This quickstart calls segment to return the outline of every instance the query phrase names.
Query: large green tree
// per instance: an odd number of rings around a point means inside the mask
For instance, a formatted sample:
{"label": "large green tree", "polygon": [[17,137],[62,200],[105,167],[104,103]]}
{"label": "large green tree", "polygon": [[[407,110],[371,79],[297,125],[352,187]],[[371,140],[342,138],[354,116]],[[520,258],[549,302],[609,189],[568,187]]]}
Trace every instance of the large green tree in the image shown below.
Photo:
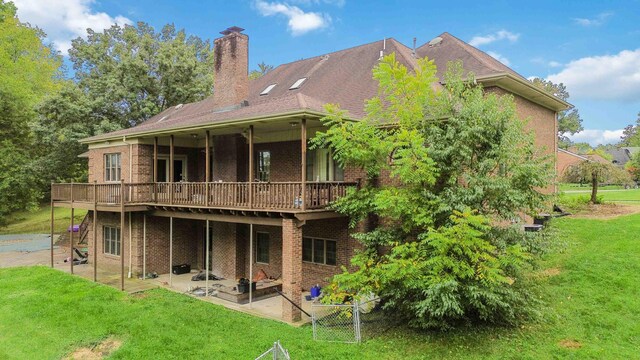
{"label": "large green tree", "polygon": [[[487,94],[472,81],[464,81],[461,63],[452,64],[446,74],[444,88],[436,89],[435,64],[425,59],[418,60],[418,68],[411,72],[389,55],[374,69],[373,76],[379,83],[379,95],[366,102],[366,118],[357,122],[349,121],[346,113],[334,105],[327,107],[329,114],[324,120],[329,129],[316,135],[312,146],[333,147],[336,161],[344,166],[360,168],[367,174],[367,180],[333,205],[338,211],[350,216],[353,227],[364,220],[373,221],[376,229],[355,234],[366,248],[352,259],[353,271],[338,275],[327,289],[331,300],[374,293],[384,298],[386,309],[417,327],[449,327],[466,320],[514,323],[531,309],[531,299],[521,273],[532,252],[531,244],[522,233],[495,225],[510,222],[523,213],[535,213],[544,207],[545,196],[537,190],[548,186],[550,179],[550,162],[536,153],[532,135],[525,130],[525,121],[517,118],[512,97]],[[381,174],[388,174],[390,181],[381,181]]]}
{"label": "large green tree", "polygon": [[[558,115],[558,129],[559,147],[567,148],[571,143],[571,142],[567,135],[572,135],[583,130],[582,120],[577,109],[575,107],[559,112]],[[570,96],[564,83],[556,84],[547,80],[539,78],[534,78],[532,81],[534,85],[567,102]]]}
{"label": "large green tree", "polygon": [[619,145],[624,146],[628,146],[635,147],[640,146],[640,113],[639,111],[636,121],[635,125],[629,125],[624,128]]}
{"label": "large green tree", "polygon": [[62,59],[42,42],[45,36],[42,31],[20,21],[16,15],[16,8],[12,3],[0,1],[0,224],[4,223],[7,214],[13,211],[35,206],[40,198],[39,187],[35,186],[38,173],[32,163],[34,155],[34,144],[38,142],[32,130],[36,123],[36,106],[46,94],[56,90],[59,86],[59,69]]}
{"label": "large green tree", "polygon": [[41,187],[45,188],[50,180],[86,180],[86,162],[76,156],[87,149],[77,140],[94,135],[136,125],[171,106],[201,100],[212,94],[213,78],[213,53],[209,41],[193,36],[187,36],[184,30],[176,30],[173,25],[166,25],[158,32],[148,24],[140,22],[133,26],[114,26],[101,32],[88,29],[87,39],[79,38],[72,41],[69,57],[75,71],[74,78],[66,82],[60,90],[50,96],[39,106],[40,120],[35,129],[40,139],[39,158],[35,165],[43,174]]}

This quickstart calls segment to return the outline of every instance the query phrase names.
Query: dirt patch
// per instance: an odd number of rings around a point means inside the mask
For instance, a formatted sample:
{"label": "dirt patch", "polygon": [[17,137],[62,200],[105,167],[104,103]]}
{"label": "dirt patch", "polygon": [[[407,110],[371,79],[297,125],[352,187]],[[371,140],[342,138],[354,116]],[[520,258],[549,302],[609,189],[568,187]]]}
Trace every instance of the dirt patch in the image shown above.
{"label": "dirt patch", "polygon": [[69,360],[73,359],[76,360],[97,360],[102,359],[108,356],[119,348],[123,344],[120,340],[113,338],[108,338],[92,347],[85,347],[77,349],[67,357],[64,359]]}
{"label": "dirt patch", "polygon": [[606,204],[598,204],[594,205],[588,205],[573,215],[577,218],[602,219],[611,219],[616,217],[638,213],[640,213],[640,206],[636,205],[607,204]]}
{"label": "dirt patch", "polygon": [[560,341],[559,345],[562,347],[570,349],[578,349],[582,347],[582,345],[580,342],[573,340],[569,339],[565,339],[561,341]]}
{"label": "dirt patch", "polygon": [[547,277],[551,277],[559,275],[561,272],[562,271],[558,268],[548,268],[550,269],[546,269],[539,274],[542,276]]}

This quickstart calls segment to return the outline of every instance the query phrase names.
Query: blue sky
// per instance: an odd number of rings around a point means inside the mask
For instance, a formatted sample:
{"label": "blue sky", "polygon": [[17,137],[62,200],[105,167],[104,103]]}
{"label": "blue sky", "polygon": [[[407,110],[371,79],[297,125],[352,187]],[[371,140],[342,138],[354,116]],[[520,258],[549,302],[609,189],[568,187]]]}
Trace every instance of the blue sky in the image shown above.
{"label": "blue sky", "polygon": [[571,95],[570,102],[579,108],[586,131],[574,138],[579,141],[588,141],[593,144],[616,142],[624,126],[635,122],[640,106],[640,0],[614,1],[469,1],[465,2],[399,1],[309,0],[182,1],[32,0],[15,0],[20,18],[44,29],[53,43],[64,53],[74,37],[83,36],[88,26],[97,31],[116,23],[146,22],[157,28],[169,22],[201,38],[210,39],[218,37],[221,30],[234,25],[245,28],[250,38],[250,67],[254,69],[259,62],[276,65],[391,37],[410,46],[415,36],[419,45],[446,31],[486,51],[526,77],[538,76],[565,83]]}

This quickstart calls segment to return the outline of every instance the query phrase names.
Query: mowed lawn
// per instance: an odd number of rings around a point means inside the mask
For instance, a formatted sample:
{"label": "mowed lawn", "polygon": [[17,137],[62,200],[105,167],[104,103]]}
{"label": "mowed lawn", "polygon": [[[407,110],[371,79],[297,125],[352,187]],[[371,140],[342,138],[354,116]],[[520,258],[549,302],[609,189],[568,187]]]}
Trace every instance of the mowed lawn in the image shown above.
{"label": "mowed lawn", "polygon": [[564,244],[562,250],[548,257],[538,275],[541,283],[541,296],[547,304],[542,310],[544,320],[515,329],[493,328],[468,328],[446,333],[413,331],[398,329],[385,332],[358,345],[314,342],[310,326],[297,328],[274,321],[253,317],[161,289],[149,291],[140,295],[128,295],[117,290],[43,267],[6,269],[0,270],[0,359],[56,359],[67,355],[79,347],[92,346],[109,337],[122,341],[122,346],[111,355],[115,359],[254,359],[279,339],[294,359],[542,359],[558,358],[581,359],[615,359],[638,358],[640,348],[640,214],[606,220],[563,218],[554,220]]}
{"label": "mowed lawn", "polygon": [[[0,235],[9,234],[38,233],[50,234],[51,220],[51,206],[47,204],[34,211],[21,211],[15,213],[7,219],[8,226],[0,227]],[[70,208],[64,208],[56,207],[54,213],[54,232],[58,234],[65,232],[70,224],[71,212]],[[74,223],[79,225],[88,210],[78,209],[74,209]]]}
{"label": "mowed lawn", "polygon": [[[597,194],[602,197],[605,202],[625,204],[640,204],[640,189],[599,189]],[[576,198],[580,197],[585,198],[585,202],[590,198],[591,190],[590,188],[583,188],[581,189],[577,189],[567,190],[563,192],[562,197],[571,198]]]}

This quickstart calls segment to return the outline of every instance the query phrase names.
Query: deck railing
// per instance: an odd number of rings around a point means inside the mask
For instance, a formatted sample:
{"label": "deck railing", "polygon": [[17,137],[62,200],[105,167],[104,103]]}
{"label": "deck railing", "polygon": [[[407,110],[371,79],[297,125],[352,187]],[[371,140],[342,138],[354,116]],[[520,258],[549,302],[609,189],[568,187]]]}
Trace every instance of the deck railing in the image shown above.
{"label": "deck railing", "polygon": [[[52,184],[51,193],[53,201],[71,201],[85,203],[96,203],[100,205],[115,205],[120,204],[124,195],[124,203],[128,205],[144,204],[189,206],[234,209],[234,208],[271,210],[298,210],[303,209],[303,186],[301,182],[257,182],[253,183],[241,182],[181,182],[177,183],[123,183],[95,184],[78,183]],[[352,182],[308,182],[304,188],[305,209],[323,209],[338,198],[345,195],[349,187],[357,186]]]}

